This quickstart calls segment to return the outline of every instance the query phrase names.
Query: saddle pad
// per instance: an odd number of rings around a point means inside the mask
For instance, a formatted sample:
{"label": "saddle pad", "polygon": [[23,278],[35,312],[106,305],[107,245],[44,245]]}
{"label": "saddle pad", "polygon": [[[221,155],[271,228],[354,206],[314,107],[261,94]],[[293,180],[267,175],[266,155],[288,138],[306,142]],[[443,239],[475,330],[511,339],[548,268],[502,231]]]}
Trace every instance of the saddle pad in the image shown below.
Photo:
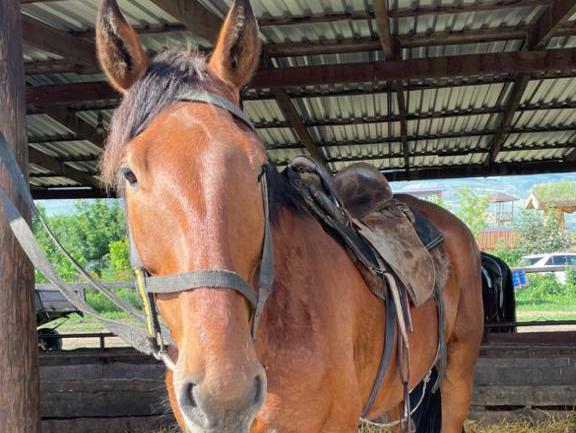
{"label": "saddle pad", "polygon": [[[414,306],[419,307],[431,297],[435,286],[436,276],[434,262],[428,250],[418,234],[413,223],[417,218],[408,206],[393,198],[385,208],[372,212],[361,219],[353,219],[354,225],[358,228],[359,232],[372,246],[390,267],[406,289]],[[420,233],[426,240],[430,240],[429,245],[437,244],[442,241],[442,236],[429,236],[432,232],[430,223],[426,225],[419,219],[421,225]]]}
{"label": "saddle pad", "polygon": [[410,207],[410,209],[414,216],[414,228],[421,242],[425,247],[429,251],[430,251],[442,243],[444,238],[442,234],[421,212],[414,208]]}

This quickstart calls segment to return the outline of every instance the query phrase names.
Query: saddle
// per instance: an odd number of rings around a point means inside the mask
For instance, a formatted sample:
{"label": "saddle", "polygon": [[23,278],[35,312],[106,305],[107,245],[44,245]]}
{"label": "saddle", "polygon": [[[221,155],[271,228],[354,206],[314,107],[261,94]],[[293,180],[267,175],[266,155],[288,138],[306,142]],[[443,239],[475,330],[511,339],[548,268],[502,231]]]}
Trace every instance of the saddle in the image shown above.
{"label": "saddle", "polygon": [[292,161],[287,170],[288,177],[315,215],[348,249],[354,261],[363,265],[360,269],[365,280],[374,294],[384,300],[384,283],[381,277],[385,273],[392,274],[407,292],[412,305],[419,307],[433,296],[436,283],[435,265],[429,251],[443,242],[442,234],[420,213],[395,197],[385,177],[372,165],[361,163],[351,165],[332,177],[312,159],[307,157],[298,157]]}

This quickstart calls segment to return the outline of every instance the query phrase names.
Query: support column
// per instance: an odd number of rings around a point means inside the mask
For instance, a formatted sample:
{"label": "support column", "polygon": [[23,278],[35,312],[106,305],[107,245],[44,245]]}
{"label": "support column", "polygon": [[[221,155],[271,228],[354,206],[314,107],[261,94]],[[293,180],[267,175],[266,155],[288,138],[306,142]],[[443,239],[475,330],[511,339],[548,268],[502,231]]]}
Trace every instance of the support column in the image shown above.
{"label": "support column", "polygon": [[[37,357],[36,322],[34,306],[33,275],[32,269],[23,252],[9,231],[5,219],[1,215],[0,220],[0,433],[40,433],[38,361]],[[25,123],[25,98],[24,69],[22,51],[20,7],[20,0],[0,0],[0,127],[21,166],[27,171],[28,157]],[[1,166],[0,171],[0,185],[7,190],[13,199],[17,196],[5,171]],[[22,210],[22,201],[16,202]]]}

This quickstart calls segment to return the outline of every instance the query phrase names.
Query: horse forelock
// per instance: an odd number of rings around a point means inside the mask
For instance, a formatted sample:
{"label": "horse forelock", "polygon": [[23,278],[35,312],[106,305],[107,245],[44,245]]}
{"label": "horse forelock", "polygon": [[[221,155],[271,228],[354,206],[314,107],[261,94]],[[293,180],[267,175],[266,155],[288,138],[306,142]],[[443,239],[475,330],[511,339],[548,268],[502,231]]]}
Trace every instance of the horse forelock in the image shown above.
{"label": "horse forelock", "polygon": [[122,158],[124,149],[130,140],[143,131],[146,127],[158,113],[174,102],[180,92],[186,88],[205,85],[209,79],[207,68],[206,57],[194,47],[183,49],[172,49],[161,52],[154,58],[141,78],[134,84],[112,116],[106,147],[100,165],[103,183],[110,188],[118,188],[118,179],[117,175]]}

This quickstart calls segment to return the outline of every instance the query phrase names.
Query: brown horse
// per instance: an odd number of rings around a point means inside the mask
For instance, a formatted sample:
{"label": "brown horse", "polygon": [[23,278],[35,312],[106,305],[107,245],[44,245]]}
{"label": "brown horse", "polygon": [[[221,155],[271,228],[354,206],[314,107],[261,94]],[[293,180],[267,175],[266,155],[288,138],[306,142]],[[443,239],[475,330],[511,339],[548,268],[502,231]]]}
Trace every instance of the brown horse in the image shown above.
{"label": "brown horse", "polygon": [[[376,376],[384,338],[385,306],[371,293],[346,251],[304,209],[291,187],[275,172],[271,183],[273,235],[276,269],[275,287],[264,311],[256,342],[251,339],[249,307],[244,298],[231,290],[201,290],[157,297],[158,308],[172,335],[175,369],[166,376],[171,405],[181,427],[191,432],[237,433],[256,432],[285,433],[354,432]],[[251,129],[225,110],[203,103],[174,101],[183,87],[202,89],[220,95],[238,106],[240,89],[248,83],[261,58],[258,27],[248,0],[237,0],[230,10],[213,53],[208,58],[194,50],[166,51],[149,61],[134,32],[112,0],[102,0],[97,31],[98,55],[111,84],[125,95],[114,116],[102,167],[104,181],[124,190],[130,227],[139,253],[148,270],[156,276],[206,269],[231,269],[255,286],[262,248],[264,224],[262,195],[257,181],[262,165],[269,164],[264,145]],[[442,231],[450,264],[444,291],[449,366],[442,387],[442,433],[461,433],[471,400],[473,377],[483,326],[479,252],[469,231],[455,216],[434,205],[405,197]],[[415,330],[410,336],[412,387],[422,380],[434,361],[437,345],[437,316],[433,300],[411,311]],[[392,362],[370,417],[380,416],[400,404],[403,390]]]}

